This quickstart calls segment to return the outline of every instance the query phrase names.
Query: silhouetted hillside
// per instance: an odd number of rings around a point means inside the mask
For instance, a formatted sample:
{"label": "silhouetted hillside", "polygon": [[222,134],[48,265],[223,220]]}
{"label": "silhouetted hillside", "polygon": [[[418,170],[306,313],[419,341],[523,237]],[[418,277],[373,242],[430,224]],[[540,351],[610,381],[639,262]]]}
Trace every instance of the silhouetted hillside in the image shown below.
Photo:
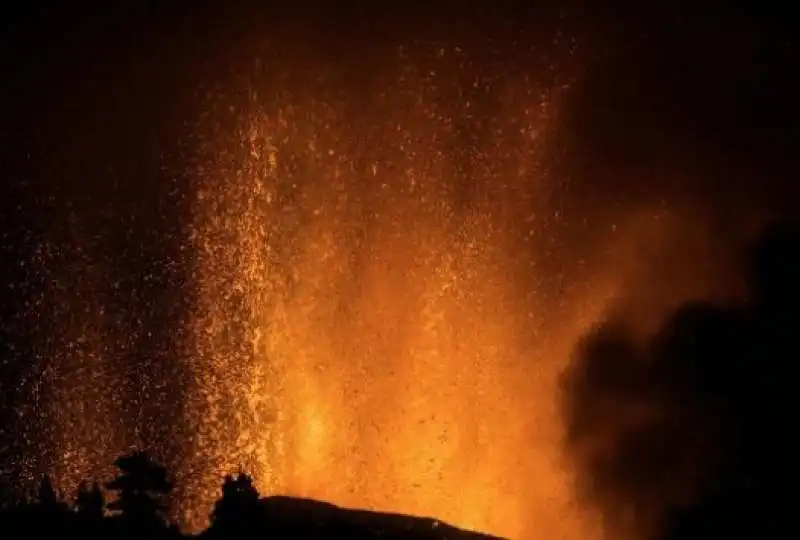
{"label": "silhouetted hillside", "polygon": [[[0,508],[0,537],[50,537],[181,539],[187,537],[165,517],[165,499],[173,487],[165,469],[143,452],[134,452],[115,461],[120,474],[105,486],[105,492],[96,484],[81,483],[73,504],[60,500],[48,477],[42,478],[38,491],[26,500],[15,502],[6,501]],[[461,530],[434,519],[395,514],[341,508],[332,504],[314,500],[281,496],[260,497],[250,477],[244,474],[226,476],[222,485],[222,495],[215,505],[211,516],[211,526],[194,538],[204,539],[251,538],[326,540],[338,539],[357,540],[476,540],[497,538],[487,535]],[[106,503],[106,492],[111,496],[111,502]]]}
{"label": "silhouetted hillside", "polygon": [[[254,521],[277,538],[305,538],[312,539],[345,538],[355,540],[362,539],[367,540],[372,539],[467,540],[492,539],[497,537],[461,530],[440,521],[430,518],[423,518],[397,514],[342,508],[329,503],[308,499],[279,496],[260,498]],[[228,537],[228,531],[223,528],[218,529],[213,525],[202,535],[211,538]]]}

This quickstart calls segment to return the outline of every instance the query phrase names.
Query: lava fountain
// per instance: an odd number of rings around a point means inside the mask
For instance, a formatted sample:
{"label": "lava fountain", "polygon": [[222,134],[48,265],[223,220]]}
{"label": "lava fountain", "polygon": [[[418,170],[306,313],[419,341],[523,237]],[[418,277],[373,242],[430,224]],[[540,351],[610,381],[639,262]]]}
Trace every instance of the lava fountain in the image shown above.
{"label": "lava fountain", "polygon": [[[102,62],[93,43],[86,56],[87,81],[69,71],[70,89],[28,120],[35,159],[21,158],[41,182],[31,184],[32,199],[52,201],[42,236],[51,242],[31,262],[42,274],[23,322],[38,333],[33,361],[24,365],[12,450],[27,481],[48,470],[66,495],[85,477],[106,477],[117,455],[135,446],[152,451],[176,477],[176,504],[190,529],[203,528],[224,474],[241,468],[253,474],[261,492],[315,497],[348,506],[432,516],[463,527],[519,539],[600,538],[602,528],[579,494],[575,462],[564,456],[559,380],[581,336],[623,303],[640,325],[654,325],[665,309],[707,288],[708,237],[703,207],[647,176],[688,175],[686,166],[633,166],[621,173],[642,177],[611,181],[628,156],[608,160],[603,146],[579,168],[588,177],[568,178],[564,161],[582,152],[562,113],[574,112],[573,75],[604,55],[579,59],[561,16],[513,31],[513,20],[488,25],[476,11],[467,25],[448,12],[440,23],[415,16],[416,35],[450,35],[439,40],[407,37],[396,25],[367,24],[353,13],[338,15],[356,35],[348,37],[320,11],[314,23],[303,8],[295,24],[248,10],[242,20],[210,11],[195,24],[162,22],[164,33],[137,31]],[[66,118],[74,132],[57,127],[39,143],[51,116]],[[670,267],[668,286],[651,287],[652,277]],[[167,89],[182,102],[172,107],[154,89]],[[606,31],[586,49],[612,47]],[[613,89],[639,86],[610,76]],[[648,188],[622,194],[634,181]],[[102,114],[98,113],[98,95],[107,95]],[[615,131],[604,124],[594,139]]]}
{"label": "lava fountain", "polygon": [[[622,258],[602,272],[589,260],[571,261],[568,248],[552,243],[559,227],[560,187],[548,173],[548,138],[555,125],[564,85],[538,85],[525,80],[438,75],[405,62],[389,75],[375,75],[376,88],[355,107],[332,71],[305,72],[300,79],[270,74],[286,92],[251,78],[235,106],[216,105],[231,118],[229,130],[219,115],[197,132],[196,193],[191,234],[195,263],[196,306],[189,357],[197,380],[188,399],[197,431],[192,454],[196,469],[214,471],[189,487],[201,517],[218,490],[219,474],[242,467],[253,472],[261,490],[322,498],[344,505],[435,516],[460,526],[518,538],[590,538],[589,519],[572,498],[570,469],[561,459],[556,382],[577,339],[599,317],[627,275]],[[619,219],[619,231],[648,232],[639,214]],[[436,56],[459,55],[458,50],[441,49]]]}
{"label": "lava fountain", "polygon": [[[475,61],[460,47],[439,45],[426,52],[401,50],[367,75],[338,61],[288,61],[273,54],[251,55],[263,61],[239,62],[225,89],[210,90],[183,142],[181,195],[191,199],[185,238],[162,233],[184,226],[182,213],[155,227],[136,216],[169,213],[171,201],[158,199],[160,211],[102,212],[83,206],[70,238],[58,240],[37,264],[46,271],[42,310],[51,317],[43,331],[29,404],[46,453],[25,466],[28,478],[49,470],[66,494],[84,477],[106,478],[115,457],[133,446],[152,450],[176,476],[176,515],[190,530],[204,527],[224,474],[242,469],[253,474],[261,492],[313,497],[347,506],[431,516],[464,527],[513,538],[600,538],[602,528],[575,488],[575,466],[563,454],[559,379],[581,337],[625,296],[631,296],[688,236],[703,238],[680,207],[636,201],[608,208],[590,195],[604,190],[573,186],[556,172],[564,141],[560,113],[570,106],[570,84],[560,74],[543,70],[541,80],[500,63]],[[694,266],[683,288],[677,268],[670,287],[637,297],[637,321],[656,320],[665,303],[681,299],[700,279]],[[126,259],[112,256],[120,250],[134,252]]]}

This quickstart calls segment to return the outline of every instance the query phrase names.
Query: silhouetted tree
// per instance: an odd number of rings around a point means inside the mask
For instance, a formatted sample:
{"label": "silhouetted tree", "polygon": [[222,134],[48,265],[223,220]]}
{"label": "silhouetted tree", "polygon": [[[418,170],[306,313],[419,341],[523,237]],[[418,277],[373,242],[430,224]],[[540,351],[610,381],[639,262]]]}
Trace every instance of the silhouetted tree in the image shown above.
{"label": "silhouetted tree", "polygon": [[244,509],[251,508],[258,503],[259,498],[259,494],[253,483],[252,478],[248,475],[241,472],[235,475],[226,475],[222,487],[222,497],[216,502],[212,516],[212,522],[219,522],[236,518],[239,513]]}
{"label": "silhouetted tree", "polygon": [[35,495],[27,504],[21,507],[22,515],[26,516],[28,533],[33,536],[51,536],[59,533],[63,522],[68,521],[71,515],[68,505],[59,499],[58,495],[48,475],[44,475],[40,482]]}
{"label": "silhouetted tree", "polygon": [[240,472],[235,475],[226,475],[222,487],[222,497],[215,503],[211,518],[212,527],[218,532],[229,535],[245,531],[249,528],[255,526],[255,521],[260,514],[259,494],[250,476]]}
{"label": "silhouetted tree", "polygon": [[120,515],[124,519],[137,526],[146,528],[165,525],[163,514],[164,509],[163,498],[171,491],[172,486],[167,477],[166,469],[154,461],[150,456],[143,452],[135,452],[117,459],[115,463],[120,472],[118,476],[106,485],[107,489],[117,493],[117,499],[108,505],[108,509]]}
{"label": "silhouetted tree", "polygon": [[97,483],[92,483],[90,488],[88,483],[84,481],[79,485],[76,498],[75,507],[79,514],[90,519],[98,520],[103,517],[105,508],[105,502],[103,494]]}
{"label": "silhouetted tree", "polygon": [[41,480],[39,486],[36,499],[36,502],[43,508],[51,509],[57,507],[59,502],[57,494],[48,475],[44,475]]}

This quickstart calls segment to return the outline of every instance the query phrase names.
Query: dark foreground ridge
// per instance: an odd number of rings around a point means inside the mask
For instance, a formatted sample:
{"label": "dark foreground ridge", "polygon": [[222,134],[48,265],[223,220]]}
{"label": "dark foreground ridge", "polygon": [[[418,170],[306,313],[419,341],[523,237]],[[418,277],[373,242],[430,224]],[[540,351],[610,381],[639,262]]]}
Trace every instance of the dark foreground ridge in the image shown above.
{"label": "dark foreground ridge", "polygon": [[[440,540],[501,540],[500,538],[480,533],[462,530],[432,518],[422,518],[399,514],[343,508],[332,504],[314,500],[280,496],[272,496],[260,499],[265,524],[271,530],[279,530],[293,537],[308,538],[421,539]],[[214,536],[212,527],[209,531],[209,536]]]}
{"label": "dark foreground ridge", "polygon": [[115,461],[120,474],[102,488],[96,484],[81,483],[73,503],[60,499],[47,476],[43,478],[36,494],[16,502],[3,502],[0,512],[0,538],[136,538],[181,540],[185,538],[207,539],[248,538],[323,540],[401,540],[502,540],[493,536],[462,530],[434,519],[395,514],[343,508],[329,503],[308,499],[280,496],[261,497],[249,476],[243,473],[227,476],[223,482],[221,495],[214,505],[208,529],[196,535],[187,535],[166,519],[166,500],[173,487],[167,476],[166,470],[145,453],[136,452]]}

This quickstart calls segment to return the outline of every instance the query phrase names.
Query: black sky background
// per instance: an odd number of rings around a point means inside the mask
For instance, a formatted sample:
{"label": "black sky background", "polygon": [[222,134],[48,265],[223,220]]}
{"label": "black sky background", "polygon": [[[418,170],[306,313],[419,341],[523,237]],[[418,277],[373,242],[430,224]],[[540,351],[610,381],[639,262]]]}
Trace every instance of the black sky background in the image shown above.
{"label": "black sky background", "polygon": [[[577,38],[576,85],[563,118],[559,171],[581,195],[573,212],[590,205],[611,213],[632,202],[679,198],[692,201],[718,232],[721,245],[735,247],[749,221],[745,216],[796,217],[798,210],[798,129],[800,118],[796,20],[788,3],[705,3],[701,8],[684,1],[636,7],[621,3],[602,7],[578,2],[533,8],[507,2],[468,11],[449,2],[425,9],[351,2],[342,8],[268,2],[258,7],[244,2],[222,8],[209,2],[120,2],[104,7],[51,3],[46,7],[4,8],[0,41],[0,287],[0,382],[0,441],[15,441],[19,427],[16,412],[25,400],[27,359],[42,332],[26,307],[45,285],[43,277],[32,274],[25,263],[35,257],[40,240],[58,238],[65,247],[74,241],[64,216],[79,215],[83,230],[102,230],[93,249],[117,254],[113,259],[130,277],[142,274],[129,269],[156,269],[152,281],[121,283],[122,292],[109,293],[109,301],[123,306],[134,295],[175,299],[154,304],[141,326],[158,331],[182,316],[181,293],[188,269],[178,264],[164,264],[178,248],[190,179],[180,176],[180,124],[202,100],[201,90],[187,87],[186,81],[211,81],[230,52],[222,44],[245,37],[261,24],[280,36],[304,35],[303,47],[342,59],[354,80],[380,56],[376,51],[410,35],[429,40],[443,33],[470,43],[480,55],[482,42],[501,43],[503,54],[522,58],[531,53],[526,43],[545,29],[563,28],[563,35]],[[13,464],[18,441],[0,445],[0,464]],[[171,387],[155,393],[179,392],[187,373],[170,373]],[[160,415],[157,399],[142,422]],[[614,492],[636,498],[638,487]],[[79,284],[81,271],[75,268],[71,277]],[[129,402],[140,389],[130,389]]]}

